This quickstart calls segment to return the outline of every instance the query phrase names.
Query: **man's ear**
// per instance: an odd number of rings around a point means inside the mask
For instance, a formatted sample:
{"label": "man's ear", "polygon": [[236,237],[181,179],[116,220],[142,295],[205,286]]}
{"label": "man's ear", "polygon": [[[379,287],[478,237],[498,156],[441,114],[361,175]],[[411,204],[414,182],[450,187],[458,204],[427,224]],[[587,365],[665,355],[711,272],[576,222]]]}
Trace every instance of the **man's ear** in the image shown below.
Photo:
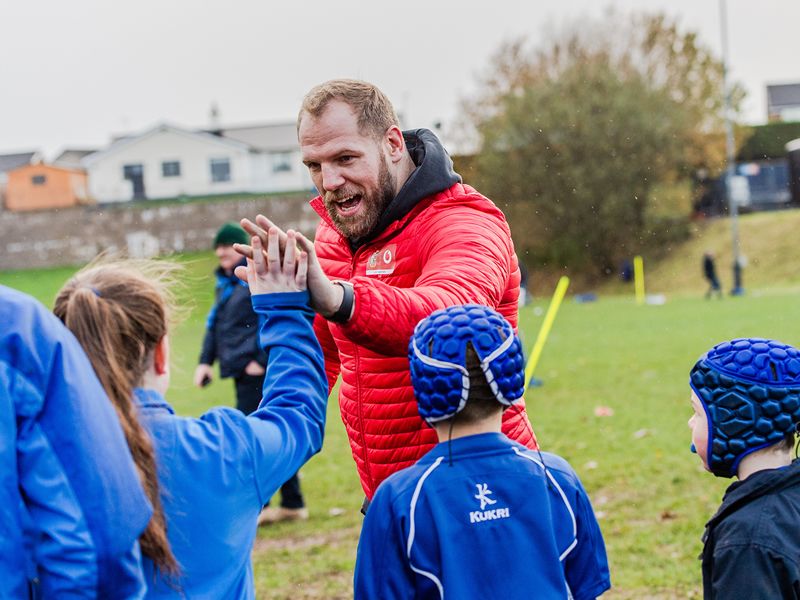
{"label": "man's ear", "polygon": [[154,349],[153,362],[154,369],[157,375],[165,375],[168,371],[168,365],[169,357],[167,337],[165,334]]}
{"label": "man's ear", "polygon": [[394,125],[387,130],[384,139],[391,161],[396,163],[404,157],[406,153],[406,147],[402,132],[398,126]]}

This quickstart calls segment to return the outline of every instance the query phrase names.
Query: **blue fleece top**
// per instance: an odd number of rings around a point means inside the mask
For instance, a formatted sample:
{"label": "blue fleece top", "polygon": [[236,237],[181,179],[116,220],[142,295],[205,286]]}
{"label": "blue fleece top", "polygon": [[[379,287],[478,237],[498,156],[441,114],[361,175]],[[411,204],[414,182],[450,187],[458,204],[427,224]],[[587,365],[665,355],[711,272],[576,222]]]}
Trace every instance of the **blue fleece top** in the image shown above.
{"label": "blue fleece top", "polygon": [[183,572],[175,587],[153,573],[153,565],[146,557],[144,562],[149,598],[188,598],[251,599],[255,597],[252,567],[250,557],[256,533],[257,517],[262,507],[284,482],[321,448],[328,390],[322,352],[312,329],[313,311],[308,307],[308,292],[255,295],[252,299],[254,310],[266,318],[260,332],[260,342],[269,355],[264,386],[264,397],[258,410],[248,416],[232,408],[215,408],[198,418],[177,417],[164,399],[154,390],[137,389],[134,394],[139,404],[141,421],[153,437],[170,543]]}
{"label": "blue fleece top", "polygon": [[137,538],[152,515],[115,412],[76,339],[57,318],[36,301],[21,293],[0,285],[0,598],[28,598],[28,578],[38,576],[41,595],[46,598],[141,598],[144,588]]}
{"label": "blue fleece top", "polygon": [[387,478],[379,487],[367,511],[359,543],[355,575],[355,599],[461,599],[465,598],[540,599],[594,599],[611,586],[603,540],[588,498],[578,478],[567,462],[555,455],[531,451],[500,433],[485,433],[439,443],[414,465]]}

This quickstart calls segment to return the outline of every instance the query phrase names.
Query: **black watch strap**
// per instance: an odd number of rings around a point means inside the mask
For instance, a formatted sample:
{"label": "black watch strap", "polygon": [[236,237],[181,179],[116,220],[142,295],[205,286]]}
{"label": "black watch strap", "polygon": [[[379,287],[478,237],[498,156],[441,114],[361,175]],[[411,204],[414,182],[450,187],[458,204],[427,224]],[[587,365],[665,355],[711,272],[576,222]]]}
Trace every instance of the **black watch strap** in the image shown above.
{"label": "black watch strap", "polygon": [[338,310],[326,319],[330,321],[341,324],[347,322],[350,318],[354,302],[354,286],[349,282],[340,280],[332,282],[342,287],[343,291],[343,300]]}

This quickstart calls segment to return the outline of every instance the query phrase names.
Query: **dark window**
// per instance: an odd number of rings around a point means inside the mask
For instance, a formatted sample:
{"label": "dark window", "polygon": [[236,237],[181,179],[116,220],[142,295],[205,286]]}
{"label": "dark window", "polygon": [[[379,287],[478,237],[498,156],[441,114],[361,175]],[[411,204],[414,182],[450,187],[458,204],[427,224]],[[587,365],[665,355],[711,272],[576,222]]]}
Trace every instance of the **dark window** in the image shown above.
{"label": "dark window", "polygon": [[181,174],[181,165],[179,161],[163,161],[162,164],[162,176],[166,178],[167,177],[179,177]]}
{"label": "dark window", "polygon": [[44,185],[46,182],[46,176],[44,175],[35,175],[31,178],[33,186],[34,185]]}
{"label": "dark window", "polygon": [[212,182],[226,182],[231,180],[230,160],[227,157],[223,159],[211,159],[210,163],[211,177]]}
{"label": "dark window", "polygon": [[273,160],[272,169],[274,173],[284,172],[288,172],[292,171],[292,156],[290,152],[274,153],[273,156]]}
{"label": "dark window", "polygon": [[126,179],[130,179],[132,180],[138,177],[142,177],[143,173],[143,164],[129,164],[123,166],[123,177]]}

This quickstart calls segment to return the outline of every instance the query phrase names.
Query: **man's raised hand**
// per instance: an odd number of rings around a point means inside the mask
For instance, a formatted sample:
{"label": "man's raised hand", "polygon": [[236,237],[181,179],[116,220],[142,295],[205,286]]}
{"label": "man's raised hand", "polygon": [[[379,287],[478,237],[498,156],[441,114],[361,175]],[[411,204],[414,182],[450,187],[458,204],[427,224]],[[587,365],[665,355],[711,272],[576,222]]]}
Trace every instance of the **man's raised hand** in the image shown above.
{"label": "man's raised hand", "polygon": [[[276,226],[271,226],[265,231],[266,251],[260,235],[253,235],[250,246],[237,245],[237,250],[247,257],[247,266],[238,266],[235,271],[236,276],[248,283],[251,294],[257,294],[301,291],[307,289],[308,256],[307,252],[297,250],[296,238],[297,234],[291,230],[284,234]],[[282,233],[284,237],[285,250],[281,261],[279,249],[279,239]],[[241,251],[248,248],[249,255]]]}
{"label": "man's raised hand", "polygon": [[[274,252],[279,265],[282,257],[290,251],[296,253],[298,243],[306,258],[307,284],[312,308],[325,317],[333,315],[342,303],[343,293],[341,286],[333,284],[324,273],[316,255],[313,243],[300,233],[292,231],[285,233],[264,216],[259,214],[254,223],[248,219],[241,219],[241,226],[252,236],[251,241],[253,245],[233,244],[236,251],[248,258],[248,263],[261,255],[262,260],[268,260],[268,256]],[[256,239],[259,245],[255,247]]]}
{"label": "man's raised hand", "polygon": [[[278,227],[263,215],[258,214],[255,219],[255,223],[246,218],[240,219],[240,224],[247,233],[254,237],[258,237],[265,252],[269,249],[269,239],[268,232],[274,227],[278,233],[278,246],[281,260],[286,247],[287,234]],[[252,246],[241,244],[234,244],[234,249],[247,258],[253,258],[253,253]]]}

